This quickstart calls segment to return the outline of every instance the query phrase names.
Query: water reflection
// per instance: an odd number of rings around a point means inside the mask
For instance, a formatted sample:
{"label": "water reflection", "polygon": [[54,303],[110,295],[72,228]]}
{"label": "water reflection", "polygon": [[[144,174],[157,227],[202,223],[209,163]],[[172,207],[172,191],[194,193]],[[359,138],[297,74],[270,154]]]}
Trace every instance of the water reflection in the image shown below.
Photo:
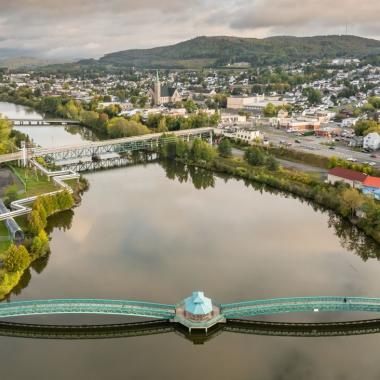
{"label": "water reflection", "polygon": [[17,323],[0,321],[0,336],[25,338],[78,340],[99,339],[132,338],[165,334],[176,332],[175,333],[196,345],[204,344],[217,337],[224,332],[236,334],[302,338],[309,337],[309,338],[354,336],[380,333],[380,319],[349,322],[331,323],[311,323],[307,324],[293,323],[281,323],[241,320],[229,320],[225,323],[216,325],[206,332],[194,330],[190,333],[184,326],[169,321],[155,320],[117,324],[91,325],[61,325]]}
{"label": "water reflection", "polygon": [[310,206],[317,212],[321,212],[328,215],[328,226],[334,230],[335,234],[339,239],[342,247],[359,256],[365,261],[372,259],[380,260],[380,245],[371,238],[367,236],[351,223],[333,212],[328,210],[309,200],[301,198],[296,195],[272,188],[266,185],[246,180],[234,178],[226,175],[216,174],[205,169],[184,165],[178,162],[170,161],[163,161],[159,164],[164,168],[167,178],[171,180],[175,180],[181,183],[191,182],[197,190],[215,187],[215,183],[216,177],[222,178],[226,184],[229,180],[238,181],[242,181],[246,187],[249,187],[261,193],[265,192],[286,198],[292,198]]}
{"label": "water reflection", "polygon": [[190,180],[194,187],[199,190],[204,189],[215,186],[215,175],[211,172],[204,169],[191,166],[184,165],[178,162],[172,161],[162,161],[160,164],[164,169],[166,173],[166,177],[172,180],[176,180],[181,183],[185,183]]}
{"label": "water reflection", "polygon": [[64,127],[64,130],[68,133],[73,136],[77,135],[81,136],[82,140],[87,141],[98,141],[100,136],[98,136],[95,132],[90,129],[82,127],[83,126],[73,125],[69,125]]}

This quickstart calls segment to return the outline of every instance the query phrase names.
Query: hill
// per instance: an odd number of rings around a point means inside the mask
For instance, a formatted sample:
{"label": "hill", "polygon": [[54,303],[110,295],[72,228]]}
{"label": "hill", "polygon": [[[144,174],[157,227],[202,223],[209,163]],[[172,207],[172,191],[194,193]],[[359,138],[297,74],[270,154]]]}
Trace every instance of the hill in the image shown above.
{"label": "hill", "polygon": [[0,67],[5,67],[9,69],[30,68],[34,68],[47,65],[51,65],[61,63],[67,63],[72,60],[65,59],[67,60],[61,59],[62,60],[56,59],[44,59],[32,57],[13,57],[11,58],[0,59]]}
{"label": "hill", "polygon": [[297,37],[280,36],[261,39],[230,37],[225,36],[217,37],[199,37],[173,45],[148,49],[141,49],[127,50],[108,54],[91,64],[111,65],[120,67],[167,68],[194,68],[216,66],[223,66],[240,62],[247,62],[254,66],[269,64],[279,64],[305,61],[311,59],[331,59],[340,57],[361,58],[371,55],[380,54],[380,41],[353,36],[333,36]]}

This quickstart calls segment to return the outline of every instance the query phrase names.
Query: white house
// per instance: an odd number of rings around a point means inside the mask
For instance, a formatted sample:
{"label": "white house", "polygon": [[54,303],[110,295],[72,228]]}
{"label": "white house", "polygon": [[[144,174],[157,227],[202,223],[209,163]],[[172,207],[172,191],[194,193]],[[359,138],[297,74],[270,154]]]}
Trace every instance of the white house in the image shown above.
{"label": "white house", "polygon": [[222,134],[226,137],[232,138],[238,140],[245,142],[249,144],[253,143],[256,140],[263,140],[264,136],[263,135],[260,131],[252,129],[236,129],[232,131],[230,130],[222,131]]}
{"label": "white house", "polygon": [[376,132],[372,133],[370,133],[366,136],[364,137],[363,144],[363,148],[365,149],[374,150],[378,150],[380,147],[380,135]]}

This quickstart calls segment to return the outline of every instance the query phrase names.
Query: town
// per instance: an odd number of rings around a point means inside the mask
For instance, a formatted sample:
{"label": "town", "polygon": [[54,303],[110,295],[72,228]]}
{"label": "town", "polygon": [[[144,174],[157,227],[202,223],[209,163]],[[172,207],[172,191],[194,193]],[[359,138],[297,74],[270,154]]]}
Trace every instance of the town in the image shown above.
{"label": "town", "polygon": [[115,0],[103,1],[14,0],[1,2],[0,25],[0,338],[0,380],[144,379],[293,380],[378,379],[380,288],[378,269],[380,258],[380,3],[373,0],[331,2],[326,0],[229,0],[184,2]]}

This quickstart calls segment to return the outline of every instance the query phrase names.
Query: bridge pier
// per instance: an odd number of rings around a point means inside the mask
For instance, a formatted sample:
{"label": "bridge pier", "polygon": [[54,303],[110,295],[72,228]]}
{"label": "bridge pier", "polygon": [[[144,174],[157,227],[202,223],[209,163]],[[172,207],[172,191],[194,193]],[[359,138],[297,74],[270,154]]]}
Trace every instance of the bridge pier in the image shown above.
{"label": "bridge pier", "polygon": [[22,156],[22,163],[25,168],[27,165],[27,153],[26,142],[24,141],[21,142]]}

